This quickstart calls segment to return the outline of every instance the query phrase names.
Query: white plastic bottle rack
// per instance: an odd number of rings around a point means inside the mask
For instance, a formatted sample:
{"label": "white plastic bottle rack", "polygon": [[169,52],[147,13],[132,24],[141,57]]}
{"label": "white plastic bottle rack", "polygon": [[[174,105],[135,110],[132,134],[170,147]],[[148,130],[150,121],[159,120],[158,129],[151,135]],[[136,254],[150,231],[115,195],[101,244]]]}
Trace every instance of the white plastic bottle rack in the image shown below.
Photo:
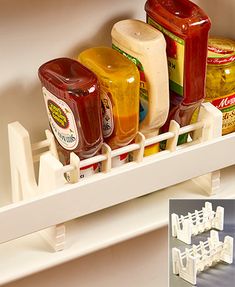
{"label": "white plastic bottle rack", "polygon": [[172,236],[186,243],[187,244],[191,244],[191,239],[192,235],[196,235],[204,232],[213,228],[222,231],[224,223],[224,208],[220,206],[216,207],[216,211],[213,211],[211,202],[206,202],[204,207],[199,211],[195,210],[195,213],[189,213],[185,216],[182,215],[180,216],[174,213],[171,216],[172,232]]}
{"label": "white plastic bottle rack", "polygon": [[[43,235],[48,240],[55,250],[63,250],[65,242],[65,228],[63,223],[94,212],[182,182],[190,179],[204,175],[207,185],[207,193],[210,195],[218,191],[220,184],[219,169],[235,164],[235,158],[228,153],[219,153],[218,151],[230,151],[235,143],[235,135],[233,134],[221,137],[222,115],[216,108],[207,102],[201,106],[198,122],[181,128],[176,122],[172,121],[168,132],[147,140],[140,132],[137,136],[134,143],[122,148],[115,150],[104,144],[100,155],[82,161],[72,152],[70,165],[63,166],[58,159],[53,135],[46,130],[46,139],[39,143],[31,144],[28,132],[17,122],[9,124],[9,138],[12,181],[12,197],[15,202],[0,209],[0,224],[1,228],[0,239],[1,243],[38,231],[43,230]],[[80,168],[96,163],[101,163],[101,172],[80,181]],[[144,147],[164,140],[167,141],[165,150],[148,157],[143,157]],[[117,168],[111,168],[111,159],[124,153],[132,153],[133,160]],[[192,141],[177,147],[178,136],[185,133],[191,133]],[[35,176],[34,164],[39,161],[39,175]],[[70,178],[70,182],[66,182],[65,175]],[[32,220],[28,219],[32,214],[36,214]],[[208,162],[204,165],[202,159]],[[51,214],[45,217],[44,214]]]}
{"label": "white plastic bottle rack", "polygon": [[[175,248],[172,249],[172,253],[173,273],[180,276],[180,277],[194,285],[196,284],[196,279],[197,273],[202,271],[207,268],[210,267],[219,262],[222,261],[231,265],[233,261],[233,238],[229,236],[224,237],[224,242],[219,241],[219,236],[217,231],[211,230],[209,238],[204,242],[201,241],[199,245],[194,245],[189,250],[187,247],[183,253],[179,249]],[[185,264],[182,263],[185,262]]]}

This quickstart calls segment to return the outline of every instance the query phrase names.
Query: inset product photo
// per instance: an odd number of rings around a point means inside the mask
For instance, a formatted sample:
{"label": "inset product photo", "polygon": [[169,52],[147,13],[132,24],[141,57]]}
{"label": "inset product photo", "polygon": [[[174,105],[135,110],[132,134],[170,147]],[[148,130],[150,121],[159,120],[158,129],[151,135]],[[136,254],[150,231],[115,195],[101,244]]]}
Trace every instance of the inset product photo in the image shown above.
{"label": "inset product photo", "polygon": [[234,249],[235,227],[235,200],[221,200],[211,199],[207,201],[203,200],[194,200],[178,199],[176,200],[170,200],[169,213],[169,286],[172,287],[196,286],[200,287],[219,286],[232,286],[235,279],[235,259]]}

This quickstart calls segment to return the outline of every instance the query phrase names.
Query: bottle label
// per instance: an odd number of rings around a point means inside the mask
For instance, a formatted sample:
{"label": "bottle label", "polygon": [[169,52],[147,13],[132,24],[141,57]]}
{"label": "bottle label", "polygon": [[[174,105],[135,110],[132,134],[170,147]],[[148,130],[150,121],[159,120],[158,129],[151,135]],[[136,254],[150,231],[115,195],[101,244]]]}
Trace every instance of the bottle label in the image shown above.
{"label": "bottle label", "polygon": [[153,144],[149,146],[145,147],[144,152],[144,157],[152,155],[157,153],[160,152],[160,144],[158,143],[154,144]]}
{"label": "bottle label", "polygon": [[79,137],[75,120],[73,113],[71,109],[63,100],[59,99],[54,95],[48,91],[44,86],[42,89],[46,106],[49,122],[54,135],[59,143],[64,149],[69,150],[74,150],[79,143]]}
{"label": "bottle label", "polygon": [[137,67],[139,71],[140,75],[140,100],[139,117],[139,121],[142,122],[145,118],[148,112],[149,98],[148,91],[148,87],[143,66],[140,61],[136,58],[125,52],[113,44],[112,46],[113,48],[133,62]]}
{"label": "bottle label", "polygon": [[111,136],[113,132],[114,128],[114,123],[113,116],[112,105],[111,101],[109,97],[110,93],[105,91],[101,91],[101,102],[102,116],[102,120],[103,134],[104,138],[107,138]]}
{"label": "bottle label", "polygon": [[99,163],[95,163],[97,164],[94,164],[84,167],[80,169],[80,179],[83,179],[91,176],[99,172],[99,168],[100,164]]}
{"label": "bottle label", "polygon": [[235,43],[233,40],[224,38],[210,37],[208,41],[208,54],[207,63],[215,65],[218,64],[218,65],[230,63],[235,61]]}
{"label": "bottle label", "polygon": [[147,23],[154,27],[164,34],[167,46],[167,51],[166,49],[168,61],[169,78],[170,86],[170,90],[175,92],[176,93],[181,96],[183,96],[184,71],[185,48],[185,41],[181,38],[177,36],[160,25],[156,22],[150,17],[147,18]]}
{"label": "bottle label", "polygon": [[112,158],[112,168],[118,167],[123,165],[128,162],[128,153],[124,153],[126,154],[123,154],[119,156]]}
{"label": "bottle label", "polygon": [[221,98],[219,98],[212,101],[211,103],[223,113],[223,124],[222,128],[223,134],[226,134],[235,131],[235,93],[234,93]]}
{"label": "bottle label", "polygon": [[[80,179],[84,179],[89,177],[99,172],[100,172],[100,163],[94,163],[96,164],[92,164],[88,166],[84,167],[80,169]],[[66,180],[70,183],[71,183],[71,179],[70,172],[68,172],[65,174]]]}

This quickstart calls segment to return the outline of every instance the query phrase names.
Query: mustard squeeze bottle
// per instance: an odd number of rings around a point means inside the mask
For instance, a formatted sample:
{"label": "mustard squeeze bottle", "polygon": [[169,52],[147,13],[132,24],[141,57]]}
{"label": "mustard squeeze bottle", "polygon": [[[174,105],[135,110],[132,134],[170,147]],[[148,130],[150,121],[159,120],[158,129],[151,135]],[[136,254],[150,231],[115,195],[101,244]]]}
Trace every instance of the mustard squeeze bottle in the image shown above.
{"label": "mustard squeeze bottle", "polygon": [[[129,144],[135,137],[138,131],[139,115],[139,93],[140,77],[137,67],[125,57],[111,48],[107,47],[95,47],[83,51],[79,56],[79,61],[96,74],[100,82],[101,96],[102,120],[103,133],[104,141],[113,149],[119,148]],[[125,157],[121,156],[119,159],[120,163],[127,158],[127,153]],[[115,165],[119,165],[117,162]]]}

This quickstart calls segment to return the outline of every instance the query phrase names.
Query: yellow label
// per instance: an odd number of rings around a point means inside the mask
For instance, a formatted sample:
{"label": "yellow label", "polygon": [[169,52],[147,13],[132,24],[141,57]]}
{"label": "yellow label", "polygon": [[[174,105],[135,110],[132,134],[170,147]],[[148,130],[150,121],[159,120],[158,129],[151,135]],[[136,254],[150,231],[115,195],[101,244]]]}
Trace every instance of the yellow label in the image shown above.
{"label": "yellow label", "polygon": [[147,22],[154,27],[160,31],[164,34],[167,46],[166,53],[167,51],[168,65],[169,74],[170,86],[170,90],[174,91],[175,92],[179,95],[183,96],[184,73],[184,69],[185,49],[185,41],[160,25],[152,19],[153,18],[148,17]]}
{"label": "yellow label", "polygon": [[157,153],[161,150],[160,149],[159,143],[155,144],[154,144],[147,147],[145,147],[144,153],[144,157],[152,155]]}
{"label": "yellow label", "polygon": [[193,113],[190,123],[191,124],[193,124],[197,122],[198,120],[198,118],[200,107],[196,108],[196,109]]}
{"label": "yellow label", "polygon": [[[176,88],[177,86],[182,87],[183,87],[184,75],[184,45],[181,44],[177,42],[174,42],[175,47],[176,46],[177,53],[174,57],[170,57],[168,54],[168,61],[169,75],[170,81],[174,82],[170,85],[174,86],[173,87],[173,88],[177,93],[182,95],[182,93],[181,89],[178,89]],[[177,85],[175,88],[173,83],[174,83]]]}

